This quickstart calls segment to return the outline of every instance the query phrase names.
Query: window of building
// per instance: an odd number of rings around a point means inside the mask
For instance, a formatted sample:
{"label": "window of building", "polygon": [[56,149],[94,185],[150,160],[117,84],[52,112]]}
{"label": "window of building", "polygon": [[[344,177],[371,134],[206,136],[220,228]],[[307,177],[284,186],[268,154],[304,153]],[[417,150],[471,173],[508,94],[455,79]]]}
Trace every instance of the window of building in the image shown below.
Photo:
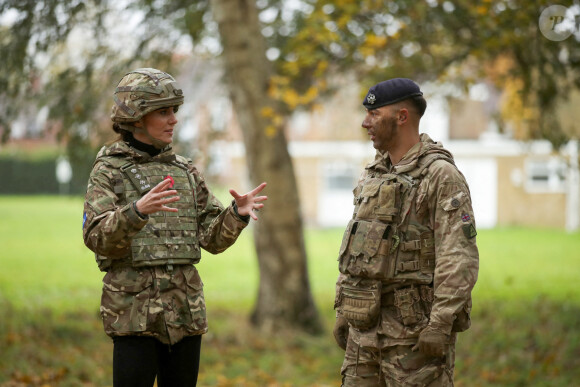
{"label": "window of building", "polygon": [[325,188],[330,191],[347,191],[351,192],[355,188],[359,173],[352,165],[347,165],[340,163],[326,165],[324,176],[325,184]]}
{"label": "window of building", "polygon": [[567,165],[564,159],[557,157],[553,157],[549,158],[531,158],[527,160],[525,164],[526,174],[526,190],[529,192],[541,193],[548,192],[565,192],[566,184]]}

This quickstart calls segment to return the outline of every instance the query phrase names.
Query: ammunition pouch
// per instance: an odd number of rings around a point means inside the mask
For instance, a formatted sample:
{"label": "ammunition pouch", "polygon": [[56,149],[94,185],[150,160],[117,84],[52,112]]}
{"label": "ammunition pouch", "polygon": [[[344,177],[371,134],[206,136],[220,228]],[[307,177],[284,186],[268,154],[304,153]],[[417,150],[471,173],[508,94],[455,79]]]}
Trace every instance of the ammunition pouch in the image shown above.
{"label": "ammunition pouch", "polygon": [[430,286],[422,285],[420,286],[413,286],[394,290],[394,306],[396,307],[402,322],[406,326],[412,326],[426,319],[430,314],[434,296],[433,290]]}
{"label": "ammunition pouch", "polygon": [[344,234],[339,256],[339,269],[342,273],[357,277],[380,279],[387,278],[390,271],[388,256],[391,245],[389,240],[387,239],[390,234],[391,226],[376,221],[372,222],[360,220],[351,220]]}
{"label": "ammunition pouch", "polygon": [[378,280],[370,280],[358,278],[351,279],[349,278],[340,285],[340,291],[337,303],[338,311],[349,323],[352,327],[363,330],[369,329],[377,325],[381,309],[381,289],[382,283]]}

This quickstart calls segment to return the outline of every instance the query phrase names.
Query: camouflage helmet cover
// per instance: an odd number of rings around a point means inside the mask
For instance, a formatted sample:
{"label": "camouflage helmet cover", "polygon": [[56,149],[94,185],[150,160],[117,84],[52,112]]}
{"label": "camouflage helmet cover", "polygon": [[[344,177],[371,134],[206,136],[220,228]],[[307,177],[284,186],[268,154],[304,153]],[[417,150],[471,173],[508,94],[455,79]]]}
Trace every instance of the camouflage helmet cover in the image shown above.
{"label": "camouflage helmet cover", "polygon": [[113,98],[115,103],[112,108],[111,118],[113,122],[121,124],[139,121],[145,115],[150,112],[161,108],[182,105],[184,100],[183,93],[172,76],[162,71],[151,68],[139,68],[128,73],[121,79],[115,90]]}

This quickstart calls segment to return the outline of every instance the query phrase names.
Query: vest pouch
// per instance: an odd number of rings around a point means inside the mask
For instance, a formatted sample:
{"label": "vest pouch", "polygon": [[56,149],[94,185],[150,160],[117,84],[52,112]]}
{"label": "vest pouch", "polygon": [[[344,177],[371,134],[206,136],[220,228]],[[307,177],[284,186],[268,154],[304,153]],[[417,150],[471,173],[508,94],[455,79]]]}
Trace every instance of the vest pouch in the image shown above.
{"label": "vest pouch", "polygon": [[400,194],[401,183],[394,182],[390,183],[382,179],[374,179],[364,183],[355,202],[359,205],[355,210],[357,219],[374,220],[378,220],[383,222],[390,223],[394,221],[399,212]]}
{"label": "vest pouch", "polygon": [[362,247],[362,252],[366,261],[370,262],[371,258],[376,256],[380,245],[382,241],[386,230],[388,226],[385,224],[378,222],[370,222],[372,223],[367,223],[368,227],[365,234],[364,243]]}
{"label": "vest pouch", "polygon": [[357,219],[374,219],[375,217],[374,212],[375,208],[378,204],[378,195],[382,182],[381,180],[373,180],[368,182],[363,185],[358,198],[356,199],[359,204],[358,209],[355,210]]}
{"label": "vest pouch", "polygon": [[391,184],[384,184],[380,186],[377,205],[374,209],[374,214],[376,219],[389,223],[393,222],[399,211],[399,200],[398,195],[400,191],[401,183],[393,183]]}
{"label": "vest pouch", "polygon": [[350,255],[357,257],[362,254],[367,234],[372,222],[360,221],[356,222],[357,226],[353,236],[349,251]]}
{"label": "vest pouch", "polygon": [[394,290],[394,303],[401,317],[403,325],[408,326],[412,326],[423,320],[425,317],[422,309],[420,292],[418,288],[412,286],[410,287]]}
{"label": "vest pouch", "polygon": [[435,249],[433,233],[432,231],[428,231],[421,233],[420,238],[420,269],[422,273],[427,274],[433,274],[435,269]]}
{"label": "vest pouch", "polygon": [[387,250],[389,245],[388,236],[389,225],[379,222],[369,222],[361,220],[354,223],[356,226],[351,227],[350,238],[345,253],[341,255],[339,268],[342,273],[351,275],[357,277],[361,277],[377,279],[385,279],[390,272],[388,267],[389,263]]}
{"label": "vest pouch", "polygon": [[367,330],[377,325],[380,313],[381,289],[382,283],[378,280],[370,280],[358,278],[354,280],[350,279],[345,280],[340,286],[339,306],[338,310],[345,318],[352,327],[362,330]]}
{"label": "vest pouch", "polygon": [[350,255],[348,252],[349,244],[351,240],[352,235],[356,230],[358,225],[356,221],[352,220],[348,224],[346,229],[343,235],[341,246],[339,252],[338,258],[339,264],[339,271],[342,273],[346,273],[346,269],[349,263],[350,259]]}
{"label": "vest pouch", "polygon": [[339,252],[339,257],[343,255],[345,252],[348,246],[353,227],[356,222],[352,219],[348,224],[346,229],[343,235],[341,246]]}

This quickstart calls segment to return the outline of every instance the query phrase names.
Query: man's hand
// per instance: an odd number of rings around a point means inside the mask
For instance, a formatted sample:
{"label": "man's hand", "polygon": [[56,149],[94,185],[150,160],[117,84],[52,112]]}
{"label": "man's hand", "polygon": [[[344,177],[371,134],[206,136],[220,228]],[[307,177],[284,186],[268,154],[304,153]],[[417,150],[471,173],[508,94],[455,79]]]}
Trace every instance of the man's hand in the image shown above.
{"label": "man's hand", "polygon": [[420,333],[417,344],[412,348],[412,352],[418,350],[422,353],[429,356],[437,357],[441,357],[446,355],[449,342],[449,336],[428,326]]}
{"label": "man's hand", "polygon": [[344,350],[346,350],[347,340],[348,340],[349,328],[348,324],[345,318],[340,314],[338,314],[336,320],[335,325],[333,330],[333,334],[338,345]]}
{"label": "man's hand", "polygon": [[143,214],[146,215],[161,211],[172,212],[179,212],[176,208],[167,207],[166,204],[175,202],[179,200],[179,196],[171,196],[177,194],[177,190],[168,190],[169,187],[173,185],[172,180],[167,179],[164,180],[154,187],[141,198],[135,204],[138,211]]}
{"label": "man's hand", "polygon": [[262,183],[251,191],[243,195],[238,194],[235,190],[231,189],[229,191],[233,197],[236,203],[239,216],[251,216],[254,221],[258,219],[254,211],[259,211],[259,209],[263,208],[264,204],[259,202],[267,200],[267,196],[255,196],[263,190],[267,183]]}

